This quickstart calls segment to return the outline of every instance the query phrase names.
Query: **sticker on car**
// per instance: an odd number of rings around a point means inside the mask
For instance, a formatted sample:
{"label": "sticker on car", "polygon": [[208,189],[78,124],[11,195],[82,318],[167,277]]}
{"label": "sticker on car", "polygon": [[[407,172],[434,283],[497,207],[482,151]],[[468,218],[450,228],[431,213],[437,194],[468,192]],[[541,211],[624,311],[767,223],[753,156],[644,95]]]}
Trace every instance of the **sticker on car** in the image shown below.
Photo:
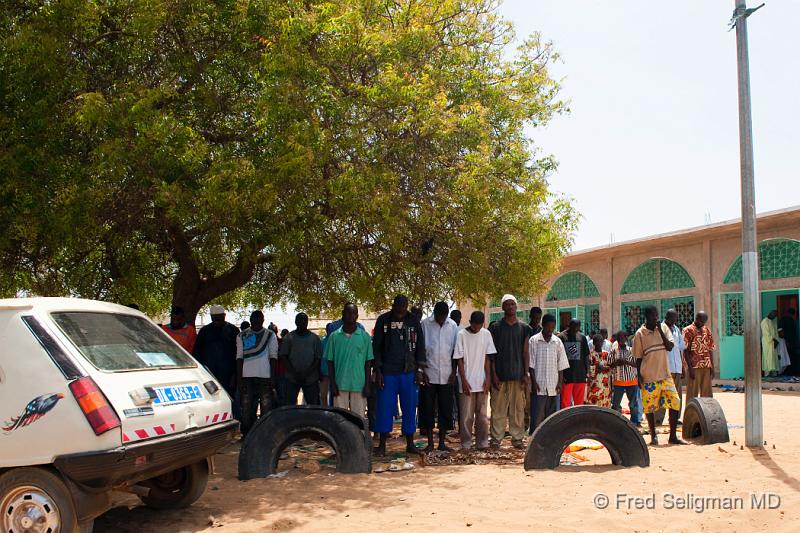
{"label": "sticker on car", "polygon": [[15,416],[8,420],[2,428],[6,434],[22,427],[28,426],[42,417],[55,407],[58,401],[65,396],[60,393],[50,393],[38,397],[30,401],[19,416]]}

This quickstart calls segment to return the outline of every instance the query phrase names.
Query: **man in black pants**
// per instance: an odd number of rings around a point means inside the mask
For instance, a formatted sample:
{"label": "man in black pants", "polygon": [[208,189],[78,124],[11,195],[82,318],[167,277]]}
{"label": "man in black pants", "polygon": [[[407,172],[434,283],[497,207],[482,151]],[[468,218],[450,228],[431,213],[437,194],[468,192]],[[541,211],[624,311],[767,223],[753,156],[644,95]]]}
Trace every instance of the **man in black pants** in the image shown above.
{"label": "man in black pants", "polygon": [[[535,389],[535,383],[533,380],[533,371],[530,372],[531,377],[532,389],[530,395],[529,411],[526,414],[526,423],[529,430],[529,434],[532,434],[535,428],[535,414],[537,411],[538,396]],[[531,328],[531,337],[543,331],[542,323],[543,310],[536,305],[529,310],[529,325]]]}
{"label": "man in black pants", "polygon": [[452,429],[453,415],[453,386],[456,376],[452,357],[459,328],[454,321],[448,317],[448,305],[444,302],[439,302],[435,305],[433,315],[422,322],[426,351],[427,365],[425,371],[429,382],[420,388],[419,427],[427,431],[428,443],[427,452],[433,451],[434,446],[433,429],[436,410],[438,406],[439,450],[447,451],[445,438],[448,430]]}

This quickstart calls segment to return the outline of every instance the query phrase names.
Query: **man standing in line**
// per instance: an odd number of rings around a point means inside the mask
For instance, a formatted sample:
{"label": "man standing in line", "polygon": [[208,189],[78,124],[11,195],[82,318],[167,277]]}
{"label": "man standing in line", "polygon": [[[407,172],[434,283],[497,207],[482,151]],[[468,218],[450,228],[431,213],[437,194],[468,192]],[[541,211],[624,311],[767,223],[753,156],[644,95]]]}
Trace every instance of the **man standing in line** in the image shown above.
{"label": "man standing in line", "polygon": [[712,397],[712,381],[714,373],[713,360],[713,352],[716,347],[711,331],[706,325],[708,318],[707,314],[702,310],[696,314],[695,321],[684,329],[685,355],[689,377],[687,385],[686,402],[690,401],[694,397]]}
{"label": "man standing in line", "polygon": [[570,367],[563,344],[559,337],[553,334],[556,326],[556,317],[551,314],[547,314],[542,317],[541,322],[542,331],[530,338],[530,368],[532,376],[533,395],[537,395],[536,410],[531,412],[531,434],[543,420],[555,412],[557,408],[558,396],[563,385],[563,372]]}
{"label": "man standing in line", "polygon": [[394,298],[391,310],[379,316],[375,325],[373,343],[375,384],[378,388],[375,424],[375,429],[380,435],[380,444],[374,451],[377,456],[385,456],[386,440],[392,429],[394,410],[399,396],[402,413],[402,433],[406,438],[406,453],[418,453],[414,443],[417,396],[416,384],[427,385],[427,377],[423,369],[427,366],[424,334],[419,320],[408,311],[408,298],[402,294]]}
{"label": "man standing in line", "polygon": [[273,379],[278,352],[278,343],[277,338],[273,331],[263,327],[264,321],[264,315],[259,309],[251,313],[250,319],[251,327],[238,335],[236,344],[237,374],[240,387],[242,417],[241,424],[241,432],[245,437],[257,420],[257,409],[260,409],[260,416],[264,416],[272,407]]}
{"label": "man standing in line", "polygon": [[226,316],[225,309],[220,305],[212,305],[210,308],[211,322],[202,328],[198,334],[194,347],[193,354],[199,363],[207,367],[230,396],[235,399],[237,386],[237,365],[236,360],[239,329],[225,320]]}
{"label": "man standing in line", "polygon": [[612,349],[612,344],[609,338],[609,333],[607,328],[600,328],[599,333],[604,339],[603,343],[603,347],[602,349],[610,354]]}
{"label": "man standing in line", "polygon": [[543,330],[542,321],[542,316],[543,312],[541,308],[535,306],[530,309],[529,314],[529,325],[531,328],[531,335],[535,335],[539,333]]}
{"label": "man standing in line", "polygon": [[426,432],[428,439],[427,453],[433,451],[434,444],[433,431],[435,414],[438,409],[439,450],[447,451],[446,440],[447,431],[452,428],[453,412],[453,387],[456,377],[453,360],[453,353],[458,332],[458,325],[448,317],[448,305],[441,300],[434,305],[433,315],[422,321],[425,343],[427,366],[425,370],[428,384],[420,387],[419,427]]}
{"label": "man standing in line", "polygon": [[172,305],[169,323],[161,326],[164,331],[174,340],[179,344],[189,353],[193,353],[195,343],[197,336],[195,326],[187,323],[183,307]]}
{"label": "man standing in line", "polygon": [[[532,434],[535,427],[534,421],[537,408],[538,395],[537,395],[535,390],[531,390],[530,393],[530,401],[528,406],[526,406],[526,423],[529,429],[529,434]],[[535,306],[529,310],[529,325],[531,328],[531,337],[541,332],[542,328],[541,322],[542,320],[542,308]],[[533,389],[535,389],[535,384],[532,371],[531,370],[530,377]]]}
{"label": "man standing in line", "polygon": [[[453,386],[453,399],[455,407],[453,414],[453,425],[457,424],[460,429],[460,403],[459,398],[460,394],[457,386]],[[459,328],[459,329],[463,329],[460,325],[462,318],[462,312],[458,309],[453,309],[450,313],[450,319],[454,321]]]}
{"label": "man standing in line", "polygon": [[503,318],[493,323],[489,328],[497,353],[489,357],[492,371],[491,418],[491,427],[492,445],[498,447],[504,438],[507,424],[511,435],[513,447],[520,449],[524,448],[524,413],[527,400],[527,394],[530,389],[529,362],[529,343],[531,327],[517,319],[517,300],[512,294],[505,294],[502,299]]}
{"label": "man standing in line", "polygon": [[328,367],[328,373],[333,394],[335,407],[347,409],[364,417],[367,407],[367,399],[370,394],[370,377],[373,358],[372,340],[367,332],[358,325],[358,309],[354,303],[346,303],[343,309],[342,326],[329,334],[325,346],[325,357]]}
{"label": "man standing in line", "polygon": [[320,405],[319,371],[322,357],[322,344],[320,338],[314,333],[308,330],[308,316],[301,312],[296,315],[295,321],[296,329],[284,337],[279,349],[279,356],[283,360],[287,382],[287,405],[296,405],[299,392],[302,388],[304,398],[307,405]]}
{"label": "man standing in line", "polygon": [[779,366],[777,348],[779,344],[779,337],[776,316],[777,318],[777,310],[773,310],[760,322],[762,353],[762,372],[765,377],[778,371]]}
{"label": "man standing in line", "polygon": [[564,385],[561,391],[561,409],[576,405],[584,405],[586,396],[586,386],[589,367],[589,355],[590,351],[586,337],[580,332],[581,324],[580,320],[572,318],[566,330],[558,335],[563,344],[571,367],[564,371]]}
{"label": "man standing in line", "polygon": [[635,334],[633,345],[633,354],[637,361],[638,378],[642,396],[643,408],[647,418],[651,437],[651,445],[658,445],[658,440],[656,432],[655,411],[661,408],[669,409],[669,444],[687,444],[677,437],[676,431],[680,410],[680,401],[669,371],[668,355],[675,343],[668,326],[659,322],[658,309],[652,305],[647,305],[644,310],[645,322]]}
{"label": "man standing in line", "polygon": [[491,333],[482,327],[485,319],[482,311],[474,311],[471,315],[468,327],[458,332],[453,358],[457,363],[460,380],[460,393],[459,398],[460,408],[459,433],[462,449],[467,450],[472,448],[474,435],[476,439],[476,446],[479,451],[489,447],[489,421],[487,415],[487,403],[491,382],[491,366],[488,357],[496,353]]}
{"label": "man standing in line", "polygon": [[615,341],[612,345],[611,358],[611,365],[614,373],[612,395],[612,409],[621,412],[621,402],[623,395],[627,395],[631,420],[634,425],[641,427],[640,409],[639,400],[641,396],[639,389],[639,382],[636,358],[634,357],[630,348],[627,344],[628,336],[627,331],[621,330],[617,333]]}
{"label": "man standing in line", "polygon": [[675,344],[669,353],[669,368],[680,402],[680,408],[683,407],[682,399],[683,383],[683,378],[684,354],[686,346],[681,329],[677,324],[678,314],[675,309],[670,309],[665,312],[664,322],[670,330]]}

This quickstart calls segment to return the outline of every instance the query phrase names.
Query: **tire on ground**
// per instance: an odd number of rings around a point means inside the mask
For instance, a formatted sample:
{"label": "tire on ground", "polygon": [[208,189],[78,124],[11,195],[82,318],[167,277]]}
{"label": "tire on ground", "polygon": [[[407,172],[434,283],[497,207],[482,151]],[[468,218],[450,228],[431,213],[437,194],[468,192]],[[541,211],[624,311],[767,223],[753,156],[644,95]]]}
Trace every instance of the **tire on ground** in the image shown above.
{"label": "tire on ground", "polygon": [[572,407],[558,411],[543,421],[538,427],[531,438],[524,461],[524,470],[541,469],[553,469],[559,466],[562,453],[568,445],[577,440],[586,438],[596,440],[603,444],[609,453],[613,464],[627,467],[636,466],[644,467],[649,466],[649,451],[645,442],[637,428],[626,418],[614,410],[602,407],[585,405]]}
{"label": "tire on ground", "polygon": [[140,483],[150,489],[149,495],[139,497],[146,506],[158,509],[178,509],[188,507],[202,496],[206,488],[209,475],[209,468],[207,460],[203,460]]}
{"label": "tire on ground", "polygon": [[256,423],[243,441],[239,457],[239,479],[244,480],[268,476],[277,473],[278,460],[283,450],[295,441],[305,438],[325,442],[332,447],[336,455],[336,470],[341,473],[371,473],[371,463],[372,441],[367,428],[366,421],[362,417],[341,409],[316,406],[291,406],[274,409]]}
{"label": "tire on ground", "polygon": [[718,401],[713,398],[703,397],[695,397],[687,403],[683,418],[682,435],[685,440],[691,440],[699,444],[708,444],[728,442],[729,438],[727,423],[724,413]]}

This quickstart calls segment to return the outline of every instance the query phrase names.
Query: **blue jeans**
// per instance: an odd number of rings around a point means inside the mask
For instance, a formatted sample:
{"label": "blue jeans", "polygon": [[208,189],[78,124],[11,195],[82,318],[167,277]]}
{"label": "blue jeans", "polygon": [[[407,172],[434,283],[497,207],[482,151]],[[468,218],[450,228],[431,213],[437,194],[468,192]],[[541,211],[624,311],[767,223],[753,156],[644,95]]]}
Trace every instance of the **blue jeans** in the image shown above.
{"label": "blue jeans", "polygon": [[414,382],[414,371],[400,374],[387,374],[383,376],[385,386],[377,391],[377,404],[375,424],[375,431],[379,433],[390,433],[393,425],[393,413],[396,407],[398,395],[403,418],[402,425],[402,435],[413,435],[416,429],[415,416],[417,404],[417,389]]}
{"label": "blue jeans", "polygon": [[621,411],[621,402],[623,395],[627,395],[630,411],[631,421],[635,424],[640,424],[641,422],[640,393],[638,385],[622,386],[614,385],[612,399],[612,407],[614,410]]}

